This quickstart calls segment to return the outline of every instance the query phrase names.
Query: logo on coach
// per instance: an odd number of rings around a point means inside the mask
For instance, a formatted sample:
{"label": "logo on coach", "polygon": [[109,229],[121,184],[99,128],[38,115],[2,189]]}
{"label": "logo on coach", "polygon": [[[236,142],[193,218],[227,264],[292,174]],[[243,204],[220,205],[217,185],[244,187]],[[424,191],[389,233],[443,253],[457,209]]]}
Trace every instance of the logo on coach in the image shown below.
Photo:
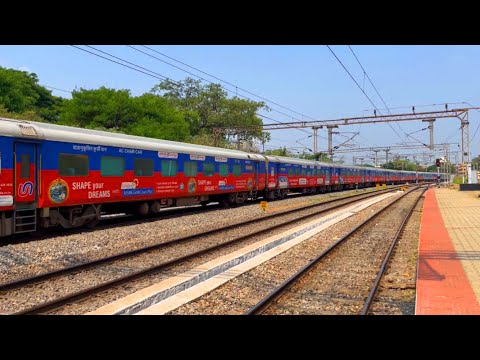
{"label": "logo on coach", "polygon": [[18,196],[21,197],[31,196],[33,194],[34,186],[32,182],[30,181],[28,181],[24,183],[20,183],[18,189]]}

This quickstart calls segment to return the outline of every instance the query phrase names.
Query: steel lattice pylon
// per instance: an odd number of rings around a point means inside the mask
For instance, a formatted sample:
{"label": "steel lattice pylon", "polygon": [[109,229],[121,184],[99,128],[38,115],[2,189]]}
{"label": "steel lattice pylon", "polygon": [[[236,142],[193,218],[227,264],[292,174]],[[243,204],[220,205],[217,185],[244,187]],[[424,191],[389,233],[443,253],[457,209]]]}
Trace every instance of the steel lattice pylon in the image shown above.
{"label": "steel lattice pylon", "polygon": [[[334,152],[341,152],[333,149],[331,136],[335,133],[333,129],[339,126],[354,125],[376,123],[384,123],[406,121],[428,121],[430,124],[430,148],[435,148],[433,141],[433,121],[444,118],[456,118],[461,121],[462,137],[462,164],[470,164],[470,147],[469,130],[468,111],[475,108],[471,108],[466,108],[438,111],[395,114],[377,116],[357,117],[327,120],[307,121],[269,124],[265,124],[258,126],[232,127],[225,127],[223,128],[217,127],[213,129],[214,136],[218,138],[219,134],[238,134],[243,131],[260,130],[266,131],[271,130],[311,128],[314,129],[314,149],[318,150],[318,142],[316,138],[317,130],[325,127],[328,131],[329,148],[326,152],[332,157]],[[388,150],[388,147],[383,148]]]}
{"label": "steel lattice pylon", "polygon": [[[462,168],[464,165],[466,169],[470,163],[470,144],[469,129],[468,110],[467,112],[460,117],[459,117],[461,121],[462,137]],[[463,178],[462,182],[465,183],[465,173],[462,173],[462,178]]]}

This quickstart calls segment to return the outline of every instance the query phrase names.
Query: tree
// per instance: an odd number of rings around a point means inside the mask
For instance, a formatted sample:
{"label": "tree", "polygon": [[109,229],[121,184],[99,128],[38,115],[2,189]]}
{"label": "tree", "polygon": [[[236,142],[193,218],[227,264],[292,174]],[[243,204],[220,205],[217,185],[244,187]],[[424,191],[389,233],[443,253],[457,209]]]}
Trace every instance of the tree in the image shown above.
{"label": "tree", "polygon": [[[441,164],[440,171],[441,172],[455,173],[456,172],[455,165],[449,161],[447,161],[446,164],[442,162]],[[437,172],[437,166],[435,165],[430,165],[432,166],[428,166],[426,169],[427,172]]]}
{"label": "tree", "polygon": [[36,74],[17,70],[0,67],[0,105],[9,112],[19,114],[24,113],[36,113],[46,120],[53,122],[58,120],[59,112],[63,99],[52,95],[50,90],[38,84],[38,78]]}
{"label": "tree", "polygon": [[[213,138],[213,128],[218,127],[230,127],[259,126],[258,130],[248,130],[234,136],[238,136],[243,140],[248,141],[254,139],[262,140],[264,136],[261,131],[262,120],[255,113],[261,109],[269,110],[267,106],[262,102],[257,102],[236,97],[228,98],[227,93],[220,84],[202,84],[200,80],[196,80],[188,78],[183,81],[175,82],[168,80],[163,81],[152,88],[151,93],[169,99],[182,114],[189,125],[193,141],[197,139]],[[228,140],[228,135],[222,134],[221,136],[224,141]]]}
{"label": "tree", "polygon": [[134,110],[132,106],[130,94],[130,90],[118,90],[103,87],[93,90],[82,89],[73,91],[71,100],[66,101],[62,110],[60,119],[60,123],[75,126],[87,128],[98,129],[120,130],[134,121]]}
{"label": "tree", "polygon": [[277,156],[281,156],[290,157],[294,156],[292,153],[287,150],[286,146],[285,146],[282,148],[270,150],[265,151],[265,155]]}
{"label": "tree", "polygon": [[404,170],[412,171],[416,171],[418,167],[417,164],[405,159],[394,159],[385,164],[383,167],[387,169]]}
{"label": "tree", "polygon": [[40,116],[37,112],[31,110],[19,113],[16,113],[10,112],[2,105],[0,105],[0,117],[23,120],[28,120],[42,122],[46,120]]}
{"label": "tree", "polygon": [[306,153],[304,149],[303,153],[298,156],[298,157],[302,159],[315,160],[317,161],[331,163],[331,160],[326,153],[322,153],[320,152],[315,154],[307,153]]}
{"label": "tree", "polygon": [[126,125],[125,130],[128,134],[157,138],[176,141],[186,141],[189,137],[190,133],[188,125],[179,111],[175,109],[168,100],[151,94],[146,93],[141,96],[132,99],[134,121]]}
{"label": "tree", "polygon": [[93,90],[81,89],[72,93],[72,99],[65,101],[60,120],[62,124],[94,129],[121,132],[129,134],[178,141],[185,141],[189,136],[189,128],[181,113],[175,109],[169,100],[148,93],[138,97],[131,97],[129,90],[118,90],[103,87]]}
{"label": "tree", "polygon": [[478,157],[473,158],[471,162],[472,164],[472,169],[476,169],[480,170],[480,156],[476,156]]}

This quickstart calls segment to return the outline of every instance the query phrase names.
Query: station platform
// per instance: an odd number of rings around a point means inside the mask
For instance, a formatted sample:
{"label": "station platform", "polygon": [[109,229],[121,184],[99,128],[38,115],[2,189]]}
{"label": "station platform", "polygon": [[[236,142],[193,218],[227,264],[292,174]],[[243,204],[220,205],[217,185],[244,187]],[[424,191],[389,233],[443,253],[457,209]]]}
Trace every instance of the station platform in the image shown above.
{"label": "station platform", "polygon": [[480,203],[479,192],[461,192],[456,189],[442,188],[436,188],[426,191],[421,223],[419,245],[419,254],[417,266],[416,315],[459,315],[480,314]]}

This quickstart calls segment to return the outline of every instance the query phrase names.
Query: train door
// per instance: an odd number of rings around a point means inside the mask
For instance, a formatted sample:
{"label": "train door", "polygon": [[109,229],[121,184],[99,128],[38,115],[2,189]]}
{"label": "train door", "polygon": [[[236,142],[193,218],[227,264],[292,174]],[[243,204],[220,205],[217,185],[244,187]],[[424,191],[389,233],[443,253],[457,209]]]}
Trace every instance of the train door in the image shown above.
{"label": "train door", "polygon": [[37,180],[37,145],[32,143],[19,142],[15,142],[14,149],[15,166],[14,167],[14,186],[15,196],[14,229],[15,233],[31,232],[36,230],[36,220]]}
{"label": "train door", "polygon": [[36,200],[37,191],[36,176],[36,144],[15,142],[15,186],[16,191],[15,196],[15,201],[17,204],[22,203],[34,203]]}
{"label": "train door", "polygon": [[268,172],[267,170],[268,176],[268,182],[267,184],[269,189],[273,189],[276,188],[277,184],[277,180],[278,170],[277,163],[273,162],[269,162],[268,165]]}

